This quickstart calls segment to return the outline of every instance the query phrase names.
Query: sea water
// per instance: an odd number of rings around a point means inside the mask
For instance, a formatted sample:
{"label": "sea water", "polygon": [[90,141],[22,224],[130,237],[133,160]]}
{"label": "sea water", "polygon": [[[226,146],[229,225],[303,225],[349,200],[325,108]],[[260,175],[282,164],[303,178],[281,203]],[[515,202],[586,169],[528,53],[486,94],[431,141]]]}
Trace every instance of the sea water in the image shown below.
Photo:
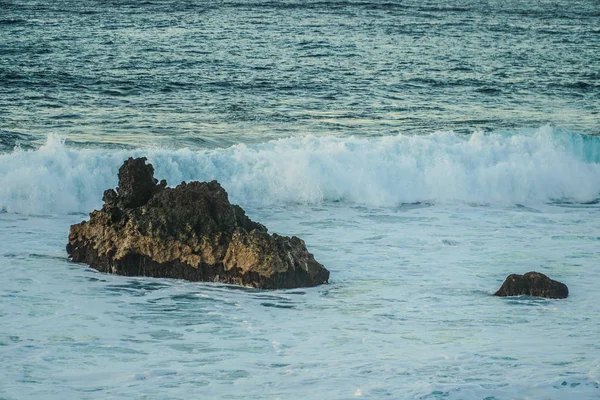
{"label": "sea water", "polygon": [[[53,2],[0,2],[0,399],[354,399],[600,399],[600,151],[599,124],[600,9],[595,1],[518,2],[198,1],[101,2],[64,0]],[[117,185],[117,169],[129,156],[146,156],[157,176],[174,186],[182,181],[217,179],[249,216],[279,234],[299,236],[331,273],[330,283],[314,288],[266,291],[217,284],[106,275],[67,260],[65,249],[70,225],[86,219],[90,211],[100,207],[103,190]],[[565,300],[493,296],[507,274],[539,271],[567,284],[571,295]]]}

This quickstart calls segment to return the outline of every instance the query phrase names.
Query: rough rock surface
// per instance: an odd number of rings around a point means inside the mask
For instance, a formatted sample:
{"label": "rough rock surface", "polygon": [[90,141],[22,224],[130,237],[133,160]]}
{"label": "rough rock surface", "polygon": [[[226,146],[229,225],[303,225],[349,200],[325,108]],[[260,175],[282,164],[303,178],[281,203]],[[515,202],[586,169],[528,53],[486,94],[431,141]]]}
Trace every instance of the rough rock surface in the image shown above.
{"label": "rough rock surface", "polygon": [[522,275],[516,274],[512,274],[508,276],[500,288],[495,294],[497,296],[512,296],[525,295],[549,298],[564,298],[568,297],[568,289],[565,284],[551,279],[544,274],[532,271]]}
{"label": "rough rock surface", "polygon": [[104,192],[102,209],[90,212],[90,220],[71,226],[67,251],[73,261],[86,263],[99,271],[123,275],[177,278],[195,281],[213,281],[267,289],[313,286],[328,282],[329,271],[316,261],[301,239],[269,234],[264,226],[249,219],[241,207],[230,204],[226,192],[217,181],[182,183],[175,188],[167,188],[164,179],[159,185],[153,175],[155,169],[143,158],[129,158],[119,170],[119,184],[117,190],[110,189]]}

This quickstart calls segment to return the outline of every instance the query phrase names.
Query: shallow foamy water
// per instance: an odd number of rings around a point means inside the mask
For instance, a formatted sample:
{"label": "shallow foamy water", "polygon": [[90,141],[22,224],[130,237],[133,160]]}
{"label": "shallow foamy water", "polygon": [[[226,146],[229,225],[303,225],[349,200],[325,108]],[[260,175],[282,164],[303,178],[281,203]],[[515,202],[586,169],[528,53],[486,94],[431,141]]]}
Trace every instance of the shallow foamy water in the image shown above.
{"label": "shallow foamy water", "polygon": [[[315,288],[275,291],[262,291],[222,285],[104,275],[66,260],[64,249],[69,225],[86,216],[27,216],[0,213],[0,235],[5,238],[0,258],[3,279],[0,283],[0,360],[3,366],[0,396],[7,398],[183,398],[198,393],[204,398],[320,398],[325,399],[368,398],[448,398],[452,399],[515,398],[549,399],[594,398],[600,391],[600,318],[599,222],[598,205],[521,207],[447,206],[416,204],[382,208],[333,204],[317,206],[246,207],[251,218],[264,222],[273,232],[304,237],[310,250],[332,271],[331,284]],[[509,273],[537,270],[566,283],[572,292],[568,299],[498,298],[492,295]]]}

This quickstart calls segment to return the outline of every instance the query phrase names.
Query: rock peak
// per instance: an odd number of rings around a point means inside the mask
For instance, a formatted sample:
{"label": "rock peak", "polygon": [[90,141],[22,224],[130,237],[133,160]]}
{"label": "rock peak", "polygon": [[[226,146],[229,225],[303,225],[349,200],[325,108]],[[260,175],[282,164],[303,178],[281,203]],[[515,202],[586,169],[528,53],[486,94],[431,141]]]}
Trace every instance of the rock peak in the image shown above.
{"label": "rock peak", "polygon": [[152,164],[146,164],[146,157],[134,158],[129,157],[119,169],[118,176],[117,199],[124,208],[132,208],[144,205],[151,198],[158,188],[157,181],[154,177],[154,169]]}

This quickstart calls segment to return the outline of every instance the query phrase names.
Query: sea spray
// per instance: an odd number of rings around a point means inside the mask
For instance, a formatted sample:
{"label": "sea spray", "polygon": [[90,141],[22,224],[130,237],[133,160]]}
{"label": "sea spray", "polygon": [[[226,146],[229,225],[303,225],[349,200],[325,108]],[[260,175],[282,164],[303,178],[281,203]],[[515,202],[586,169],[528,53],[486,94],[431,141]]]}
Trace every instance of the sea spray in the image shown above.
{"label": "sea spray", "polygon": [[183,181],[216,179],[225,187],[234,203],[261,206],[291,203],[314,204],[335,201],[374,206],[388,206],[417,202],[495,204],[504,205],[542,203],[557,201],[582,202],[594,201],[600,194],[600,138],[544,127],[537,130],[502,133],[460,135],[450,132],[438,132],[424,136],[397,135],[373,138],[308,136],[282,139],[251,145],[240,144],[224,149],[196,150],[183,149],[177,150],[153,148],[132,150],[80,149],[69,147],[56,136],[49,137],[45,144],[36,150],[18,150],[0,155],[0,207],[3,211],[30,214],[43,213],[58,214],[89,211],[100,206],[103,190],[116,186],[116,173],[123,160],[130,156],[146,156],[155,167],[157,178],[167,180],[172,187]]}

